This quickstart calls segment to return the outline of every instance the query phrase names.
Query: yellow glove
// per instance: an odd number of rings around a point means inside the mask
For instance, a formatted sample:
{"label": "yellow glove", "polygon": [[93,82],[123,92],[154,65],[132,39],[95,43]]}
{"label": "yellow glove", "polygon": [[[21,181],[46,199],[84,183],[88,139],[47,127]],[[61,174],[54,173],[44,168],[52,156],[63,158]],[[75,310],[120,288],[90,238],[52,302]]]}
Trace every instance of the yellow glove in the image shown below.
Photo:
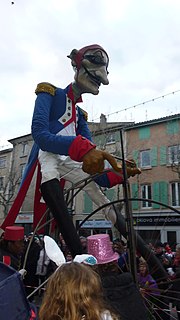
{"label": "yellow glove", "polygon": [[132,176],[133,177],[137,174],[141,174],[141,172],[140,168],[137,167],[136,162],[132,159],[130,159],[126,161],[126,169],[128,177]]}
{"label": "yellow glove", "polygon": [[91,174],[102,173],[104,169],[104,160],[106,160],[110,163],[114,170],[118,172],[122,172],[122,166],[119,164],[117,162],[113,156],[108,153],[104,151],[93,149],[92,148],[89,152],[84,155],[82,161],[83,161],[83,165],[82,167],[83,171],[89,174]]}

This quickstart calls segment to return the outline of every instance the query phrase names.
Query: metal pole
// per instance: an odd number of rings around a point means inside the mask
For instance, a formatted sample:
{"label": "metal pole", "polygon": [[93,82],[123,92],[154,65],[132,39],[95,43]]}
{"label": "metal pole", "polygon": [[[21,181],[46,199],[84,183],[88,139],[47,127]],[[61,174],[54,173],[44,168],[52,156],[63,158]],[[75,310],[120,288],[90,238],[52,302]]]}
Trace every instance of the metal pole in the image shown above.
{"label": "metal pole", "polygon": [[133,222],[132,209],[131,204],[129,200],[130,196],[130,190],[129,185],[126,168],[126,163],[124,154],[123,135],[123,129],[120,129],[120,139],[122,155],[122,167],[124,180],[123,183],[123,188],[125,203],[125,216],[127,231],[127,235],[128,253],[128,257],[130,268],[130,270],[133,276],[134,280],[136,284],[138,283],[137,278],[137,274],[136,255],[135,234],[133,226]]}

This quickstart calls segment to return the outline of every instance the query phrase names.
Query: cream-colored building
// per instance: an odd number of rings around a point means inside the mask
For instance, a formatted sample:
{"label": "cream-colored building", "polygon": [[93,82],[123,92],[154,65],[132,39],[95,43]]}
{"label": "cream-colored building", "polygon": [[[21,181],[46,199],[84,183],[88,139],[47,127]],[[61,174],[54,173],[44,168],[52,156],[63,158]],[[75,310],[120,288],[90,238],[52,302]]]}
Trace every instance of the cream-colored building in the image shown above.
{"label": "cream-colored building", "polygon": [[11,189],[10,180],[11,176],[12,160],[12,155],[13,149],[11,148],[7,148],[9,149],[1,150],[0,153],[0,223],[3,221],[4,217],[4,216],[8,211],[9,207],[10,195],[10,187]]}

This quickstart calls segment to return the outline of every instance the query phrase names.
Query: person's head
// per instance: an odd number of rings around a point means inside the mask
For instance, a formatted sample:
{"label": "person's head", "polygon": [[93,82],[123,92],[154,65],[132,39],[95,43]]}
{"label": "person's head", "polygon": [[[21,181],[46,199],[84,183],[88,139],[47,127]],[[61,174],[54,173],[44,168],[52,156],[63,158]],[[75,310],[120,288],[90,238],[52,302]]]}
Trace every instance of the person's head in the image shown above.
{"label": "person's head", "polygon": [[68,57],[71,59],[71,63],[75,71],[75,83],[80,93],[91,93],[95,95],[99,94],[99,88],[101,84],[107,85],[109,84],[107,67],[108,69],[109,59],[108,55],[106,52],[100,45],[94,44],[82,48],[79,50],[73,49]]}
{"label": "person's head", "polygon": [[69,249],[65,251],[65,256],[66,262],[69,262],[73,260],[73,258],[71,252],[69,250]]}
{"label": "person's head", "polygon": [[87,238],[83,236],[80,236],[80,241],[83,249],[86,250],[87,248]]}
{"label": "person's head", "polygon": [[93,320],[99,320],[101,313],[107,308],[105,308],[102,296],[102,289],[101,282],[99,277],[89,266],[75,262],[73,262],[64,264],[59,268],[56,271],[50,278],[48,282],[46,292],[45,292],[42,304],[40,308],[39,317],[40,320],[51,320],[60,319],[65,320],[69,319],[74,320],[81,319],[84,315],[84,319]]}
{"label": "person's head", "polygon": [[177,244],[176,247],[176,257],[177,255],[180,256],[180,244]]}
{"label": "person's head", "polygon": [[156,254],[159,255],[163,253],[164,251],[164,247],[162,243],[163,242],[157,241],[154,245],[154,249]]}
{"label": "person's head", "polygon": [[22,254],[24,249],[24,229],[23,227],[13,226],[9,226],[5,228],[5,230],[3,240],[5,244],[7,249],[14,255],[17,256]]}
{"label": "person's head", "polygon": [[121,255],[123,252],[124,254],[124,248],[123,244],[119,241],[114,241],[113,244],[113,248],[114,252],[116,252]]}
{"label": "person's head", "polygon": [[143,260],[140,260],[139,265],[139,271],[140,275],[145,277],[149,272],[149,270],[147,262]]}
{"label": "person's head", "polygon": [[164,248],[167,253],[172,253],[172,251],[170,245],[168,243],[164,243]]}

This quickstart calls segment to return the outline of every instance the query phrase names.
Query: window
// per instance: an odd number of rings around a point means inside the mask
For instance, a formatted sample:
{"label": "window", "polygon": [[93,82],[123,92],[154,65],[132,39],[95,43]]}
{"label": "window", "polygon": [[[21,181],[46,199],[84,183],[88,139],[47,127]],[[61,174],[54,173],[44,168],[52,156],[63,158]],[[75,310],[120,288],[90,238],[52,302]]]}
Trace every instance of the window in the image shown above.
{"label": "window", "polygon": [[169,164],[175,164],[180,163],[180,145],[176,145],[172,146],[169,146],[168,149],[168,160]]}
{"label": "window", "polygon": [[20,174],[22,179],[24,172],[26,165],[27,164],[21,164],[20,168],[21,172]]}
{"label": "window", "polygon": [[140,152],[140,165],[142,168],[151,167],[151,153],[150,148],[149,150],[145,150]]}
{"label": "window", "polygon": [[26,143],[22,143],[22,156],[24,156],[28,154],[28,144]]}
{"label": "window", "polygon": [[113,132],[112,134],[108,134],[106,140],[107,145],[109,143],[115,143],[115,135]]}
{"label": "window", "polygon": [[6,166],[6,157],[1,157],[0,160],[0,168],[5,168]]}
{"label": "window", "polygon": [[171,186],[171,198],[172,206],[180,206],[180,182],[172,182],[170,188]]}
{"label": "window", "polygon": [[[151,185],[142,185],[141,188],[141,197],[146,199],[150,199],[152,198]],[[151,202],[143,201],[142,202],[142,208],[148,208],[152,207],[152,206]]]}
{"label": "window", "polygon": [[3,191],[4,183],[4,177],[0,177],[0,191]]}

